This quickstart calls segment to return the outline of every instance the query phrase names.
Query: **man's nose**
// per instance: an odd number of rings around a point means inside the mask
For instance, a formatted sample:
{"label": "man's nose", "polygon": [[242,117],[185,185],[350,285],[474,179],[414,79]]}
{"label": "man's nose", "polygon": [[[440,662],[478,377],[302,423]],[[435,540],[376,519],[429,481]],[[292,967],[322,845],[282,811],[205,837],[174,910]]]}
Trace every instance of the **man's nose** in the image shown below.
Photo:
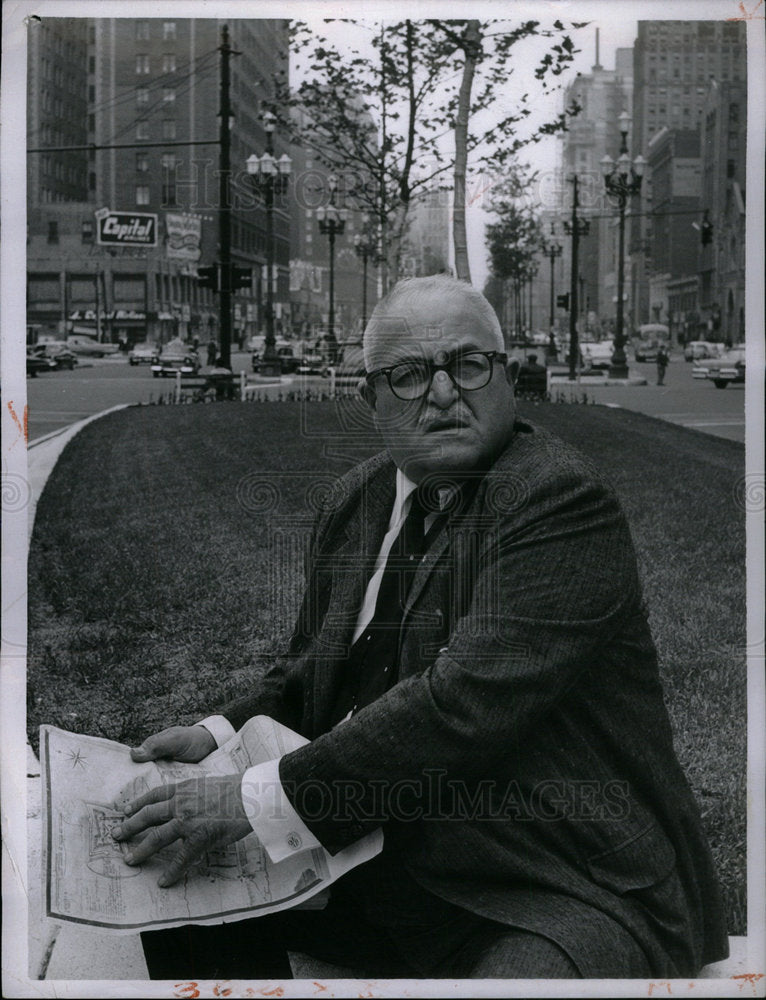
{"label": "man's nose", "polygon": [[428,402],[433,404],[440,408],[445,409],[452,405],[455,401],[458,395],[457,388],[446,371],[442,370],[438,370],[434,374],[432,378],[428,395]]}

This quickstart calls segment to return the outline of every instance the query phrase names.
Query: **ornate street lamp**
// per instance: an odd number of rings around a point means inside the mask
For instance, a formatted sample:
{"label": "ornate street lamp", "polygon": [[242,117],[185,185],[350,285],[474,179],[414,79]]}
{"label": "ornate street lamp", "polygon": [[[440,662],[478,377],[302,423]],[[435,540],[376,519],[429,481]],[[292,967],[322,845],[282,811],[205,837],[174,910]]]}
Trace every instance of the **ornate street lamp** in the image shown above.
{"label": "ornate street lamp", "polygon": [[335,324],[334,309],[334,264],[335,242],[336,237],[343,234],[348,216],[348,209],[337,207],[335,197],[337,182],[335,175],[329,175],[328,180],[328,185],[330,192],[329,204],[315,209],[320,231],[323,235],[327,235],[329,240],[329,300],[328,333],[327,338],[330,361],[334,363],[337,353],[337,344],[334,328]]}
{"label": "ornate street lamp", "polygon": [[266,331],[263,356],[260,371],[263,375],[280,375],[281,367],[275,345],[273,294],[276,274],[274,245],[273,216],[274,192],[283,193],[286,189],[291,171],[291,159],[286,153],[277,160],[273,154],[273,134],[277,120],[272,113],[267,111],[262,115],[263,125],[266,136],[266,150],[260,158],[254,153],[246,161],[247,171],[263,196],[266,213],[266,249],[267,271],[265,305]]}
{"label": "ornate street lamp", "polygon": [[565,220],[563,224],[565,231],[571,238],[571,264],[569,306],[569,370],[568,379],[573,382],[576,378],[576,369],[579,358],[579,335],[577,325],[578,312],[579,242],[580,237],[587,235],[589,231],[589,221],[579,216],[577,211],[579,207],[578,184],[578,177],[574,174],[570,179],[573,185],[572,212],[571,220]]}
{"label": "ornate street lamp", "polygon": [[627,137],[631,124],[630,115],[624,110],[619,117],[621,138],[619,156],[616,163],[607,154],[601,159],[601,166],[607,194],[617,204],[619,219],[617,302],[616,327],[610,377],[627,378],[628,370],[625,349],[626,338],[624,332],[624,263],[625,211],[628,198],[639,193],[645,166],[645,159],[640,154],[632,162],[628,152]]}
{"label": "ornate street lamp", "polygon": [[372,259],[374,266],[380,264],[383,258],[379,252],[377,235],[368,229],[369,217],[365,214],[362,218],[364,234],[356,234],[354,238],[354,246],[357,256],[361,258],[363,265],[362,303],[362,331],[366,327],[367,313],[367,275],[368,259]]}
{"label": "ornate street lamp", "polygon": [[554,268],[555,260],[562,254],[563,250],[562,246],[554,241],[555,232],[554,223],[551,221],[551,242],[545,245],[544,250],[544,255],[548,257],[550,261],[550,305],[549,328],[549,342],[547,348],[547,353],[548,359],[553,361],[557,360],[557,348],[554,335],[555,312],[554,311]]}

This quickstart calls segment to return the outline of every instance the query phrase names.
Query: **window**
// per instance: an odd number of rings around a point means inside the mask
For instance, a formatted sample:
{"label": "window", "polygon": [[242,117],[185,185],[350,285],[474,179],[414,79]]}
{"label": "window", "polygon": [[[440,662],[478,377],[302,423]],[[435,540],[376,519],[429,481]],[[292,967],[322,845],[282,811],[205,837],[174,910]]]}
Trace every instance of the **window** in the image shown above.
{"label": "window", "polygon": [[136,155],[136,172],[147,172],[149,169],[149,158],[147,153],[143,152],[138,152]]}
{"label": "window", "polygon": [[141,87],[137,89],[136,94],[136,101],[137,105],[141,105],[148,104],[149,100],[149,92],[148,88]]}
{"label": "window", "polygon": [[136,138],[140,140],[145,140],[149,139],[149,125],[148,121],[139,121],[136,126]]}
{"label": "window", "polygon": [[162,176],[162,201],[163,205],[176,205],[176,174],[177,162],[175,154],[163,154],[161,158]]}
{"label": "window", "polygon": [[164,53],[162,59],[162,68],[163,72],[174,72],[176,69],[176,56],[172,53]]}
{"label": "window", "polygon": [[92,83],[88,87],[88,99],[92,104],[95,100],[95,87]]}
{"label": "window", "polygon": [[176,123],[174,119],[165,119],[162,123],[162,135],[163,139],[175,139],[176,135]]}
{"label": "window", "polygon": [[136,55],[136,74],[148,74],[150,71],[150,66],[149,55],[140,53]]}
{"label": "window", "polygon": [[92,74],[95,73],[95,56],[89,56],[88,61],[88,72]]}
{"label": "window", "polygon": [[135,26],[135,34],[136,40],[149,40],[149,21],[136,21]]}
{"label": "window", "polygon": [[96,173],[93,171],[89,171],[89,182],[88,186],[90,191],[96,191]]}
{"label": "window", "polygon": [[167,21],[163,23],[163,40],[176,40],[176,21]]}
{"label": "window", "polygon": [[174,103],[176,95],[175,93],[175,89],[171,88],[164,88],[163,93],[163,103]]}
{"label": "window", "polygon": [[50,244],[58,244],[59,240],[58,227],[58,220],[48,220],[48,227],[47,242]]}
{"label": "window", "polygon": [[83,220],[81,227],[81,239],[82,243],[93,243],[93,222],[90,220]]}
{"label": "window", "polygon": [[136,185],[136,205],[148,205],[150,201],[150,190],[148,185]]}

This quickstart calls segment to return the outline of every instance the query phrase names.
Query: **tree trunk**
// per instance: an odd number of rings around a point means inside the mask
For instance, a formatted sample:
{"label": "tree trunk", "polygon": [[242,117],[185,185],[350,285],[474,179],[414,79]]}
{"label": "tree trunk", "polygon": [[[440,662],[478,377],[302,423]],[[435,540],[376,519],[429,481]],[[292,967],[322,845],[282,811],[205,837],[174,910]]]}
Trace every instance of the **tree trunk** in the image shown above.
{"label": "tree trunk", "polygon": [[481,49],[480,21],[476,20],[469,20],[463,34],[463,48],[465,55],[461,84],[459,94],[458,111],[455,132],[455,154],[453,212],[453,235],[456,277],[461,280],[471,282],[467,243],[465,206],[466,202],[467,148],[468,129],[470,117],[471,93],[475,68]]}

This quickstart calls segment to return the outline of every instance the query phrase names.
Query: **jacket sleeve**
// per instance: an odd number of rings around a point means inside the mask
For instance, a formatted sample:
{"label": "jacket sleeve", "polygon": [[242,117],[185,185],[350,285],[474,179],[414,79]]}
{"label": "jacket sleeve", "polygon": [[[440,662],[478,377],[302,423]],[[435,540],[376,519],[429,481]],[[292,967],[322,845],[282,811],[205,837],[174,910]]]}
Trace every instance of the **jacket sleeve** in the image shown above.
{"label": "jacket sleeve", "polygon": [[522,513],[498,514],[472,564],[457,561],[455,587],[470,586],[469,603],[455,626],[447,646],[422,673],[404,679],[354,717],[281,760],[280,778],[295,809],[331,854],[387,820],[422,807],[429,788],[428,770],[442,769],[448,778],[470,784],[481,780],[512,753],[524,754],[525,738],[552,707],[561,701],[603,644],[608,643],[640,603],[640,590],[630,533],[615,496],[582,466],[571,462],[531,486]]}

